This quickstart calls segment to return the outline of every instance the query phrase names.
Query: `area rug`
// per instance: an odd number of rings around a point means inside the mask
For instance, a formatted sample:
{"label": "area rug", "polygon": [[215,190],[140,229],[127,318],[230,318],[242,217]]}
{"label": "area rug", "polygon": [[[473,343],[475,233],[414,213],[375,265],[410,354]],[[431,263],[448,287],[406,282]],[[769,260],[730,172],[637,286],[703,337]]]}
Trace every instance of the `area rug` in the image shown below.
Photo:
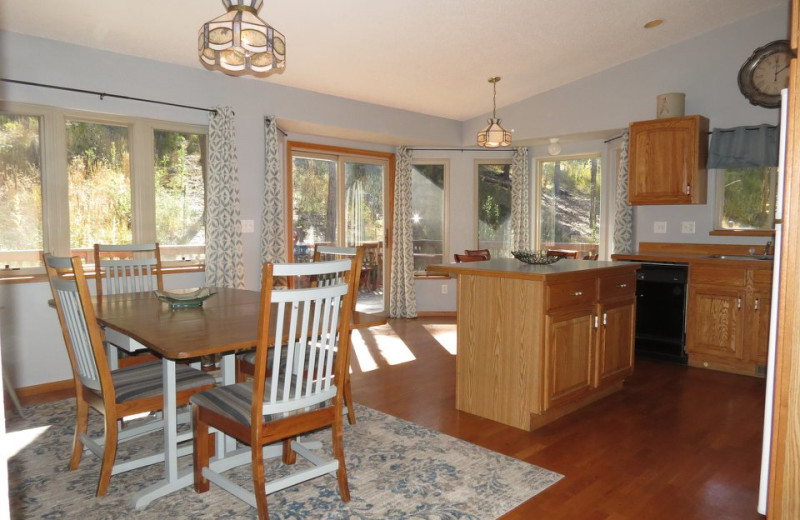
{"label": "area rug", "polygon": [[[335,479],[328,475],[270,495],[268,502],[271,519],[495,519],[561,479],[561,475],[356,404],[357,425],[345,425],[344,439],[351,500],[348,504],[341,501]],[[156,465],[113,476],[107,496],[94,498],[99,469],[99,459],[86,453],[77,471],[67,471],[74,425],[74,399],[26,408],[23,419],[12,414],[8,419],[8,433],[47,426],[39,436],[9,460],[9,482],[12,519],[35,518],[62,519],[223,519],[256,518],[255,510],[212,484],[210,492],[198,495],[189,487],[156,500],[143,509],[134,509],[131,502],[133,494],[163,476],[163,465]],[[125,459],[161,444],[161,434],[152,435],[121,445],[117,460]],[[225,473],[244,484],[250,481],[249,465]],[[267,475],[284,474],[287,468],[277,460],[266,467]],[[329,450],[330,432],[322,430],[310,437],[322,441],[324,450]],[[101,418],[93,413],[90,417],[90,431],[101,432]],[[191,464],[191,457],[182,457],[181,465]]]}

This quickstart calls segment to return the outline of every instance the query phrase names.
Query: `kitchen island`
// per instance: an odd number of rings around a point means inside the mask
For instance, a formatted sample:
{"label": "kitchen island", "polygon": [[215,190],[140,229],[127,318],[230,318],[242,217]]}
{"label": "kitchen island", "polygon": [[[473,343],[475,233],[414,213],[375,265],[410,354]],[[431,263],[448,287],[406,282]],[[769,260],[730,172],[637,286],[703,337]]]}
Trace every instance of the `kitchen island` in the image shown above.
{"label": "kitchen island", "polygon": [[623,380],[632,373],[635,313],[635,288],[637,263],[563,259],[551,265],[529,265],[514,259],[494,259],[489,261],[427,266],[429,272],[458,277],[456,408],[461,410],[529,431],[621,389]]}

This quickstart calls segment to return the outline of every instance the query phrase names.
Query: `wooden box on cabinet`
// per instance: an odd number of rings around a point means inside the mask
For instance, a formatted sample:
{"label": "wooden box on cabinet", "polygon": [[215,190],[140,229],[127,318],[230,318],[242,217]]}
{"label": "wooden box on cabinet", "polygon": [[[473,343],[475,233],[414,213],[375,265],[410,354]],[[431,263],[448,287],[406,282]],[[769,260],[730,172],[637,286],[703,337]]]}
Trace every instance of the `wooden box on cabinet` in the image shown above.
{"label": "wooden box on cabinet", "polygon": [[693,115],[681,117],[668,118],[630,123],[629,165],[629,203],[633,205],[664,204],[705,204],[707,191],[707,161],[709,120],[703,116]]}

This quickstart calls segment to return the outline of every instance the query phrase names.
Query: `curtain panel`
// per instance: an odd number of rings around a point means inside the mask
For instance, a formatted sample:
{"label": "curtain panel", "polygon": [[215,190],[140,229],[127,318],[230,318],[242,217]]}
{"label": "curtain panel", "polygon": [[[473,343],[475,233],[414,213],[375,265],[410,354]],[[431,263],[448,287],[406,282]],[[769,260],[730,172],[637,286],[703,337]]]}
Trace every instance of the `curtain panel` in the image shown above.
{"label": "curtain panel", "polygon": [[265,119],[265,178],[263,204],[261,218],[261,262],[279,263],[287,261],[284,190],[281,163],[281,148],[277,125],[275,117],[271,116]]}
{"label": "curtain panel", "polygon": [[617,176],[616,203],[616,208],[614,224],[613,247],[613,252],[621,254],[634,252],[634,228],[633,207],[628,204],[629,178],[629,130],[623,132]]}
{"label": "curtain panel", "polygon": [[206,285],[234,288],[244,288],[243,242],[241,236],[241,231],[234,113],[231,107],[215,107],[216,113],[211,113],[209,125],[209,152],[206,188],[206,250],[205,281]]}
{"label": "curtain panel", "polygon": [[412,217],[412,153],[404,145],[396,152],[397,166],[395,178],[393,228],[393,238],[391,276],[390,310],[389,316],[395,318],[412,318],[417,316],[415,288],[414,281],[413,248]]}
{"label": "curtain panel", "polygon": [[759,126],[741,127],[726,129],[713,129],[709,150],[707,168],[743,168],[765,166],[778,166],[779,144],[779,136],[778,127],[764,124]]}
{"label": "curtain panel", "polygon": [[511,236],[510,251],[530,249],[530,212],[529,189],[529,149],[520,147],[515,149],[513,153],[511,173]]}

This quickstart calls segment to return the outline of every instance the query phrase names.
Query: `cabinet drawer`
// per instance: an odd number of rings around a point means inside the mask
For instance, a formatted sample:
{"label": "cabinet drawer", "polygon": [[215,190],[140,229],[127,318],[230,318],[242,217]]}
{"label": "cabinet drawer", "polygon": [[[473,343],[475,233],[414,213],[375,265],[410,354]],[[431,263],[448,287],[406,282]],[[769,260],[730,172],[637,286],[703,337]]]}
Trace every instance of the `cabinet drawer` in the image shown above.
{"label": "cabinet drawer", "polygon": [[551,310],[556,308],[586,304],[592,304],[596,298],[596,280],[592,278],[573,281],[560,282],[552,284],[547,287],[547,309]]}
{"label": "cabinet drawer", "polygon": [[753,283],[757,285],[766,285],[768,286],[772,284],[772,277],[773,273],[772,269],[756,269],[752,271]]}
{"label": "cabinet drawer", "polygon": [[704,265],[691,265],[689,275],[689,280],[691,284],[710,284],[728,286],[743,287],[746,283],[746,270],[741,268]]}
{"label": "cabinet drawer", "polygon": [[635,294],[636,278],[635,273],[632,272],[622,275],[606,277],[601,277],[599,283],[599,299],[607,299],[625,296],[632,296]]}

